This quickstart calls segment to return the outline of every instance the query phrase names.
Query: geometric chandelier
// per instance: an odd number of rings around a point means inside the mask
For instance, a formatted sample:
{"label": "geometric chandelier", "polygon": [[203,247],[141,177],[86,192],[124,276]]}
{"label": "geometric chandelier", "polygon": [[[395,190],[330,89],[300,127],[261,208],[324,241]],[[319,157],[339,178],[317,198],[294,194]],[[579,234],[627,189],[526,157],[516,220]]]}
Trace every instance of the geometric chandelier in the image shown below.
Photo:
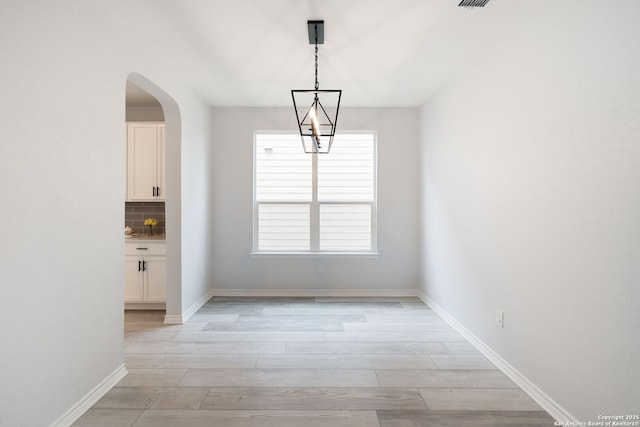
{"label": "geometric chandelier", "polygon": [[318,44],[324,44],[324,20],[311,20],[307,22],[309,38],[309,43],[315,45],[315,88],[308,90],[291,90],[292,97],[303,148],[306,153],[329,153],[335,134],[341,96],[341,90],[320,90],[318,79]]}

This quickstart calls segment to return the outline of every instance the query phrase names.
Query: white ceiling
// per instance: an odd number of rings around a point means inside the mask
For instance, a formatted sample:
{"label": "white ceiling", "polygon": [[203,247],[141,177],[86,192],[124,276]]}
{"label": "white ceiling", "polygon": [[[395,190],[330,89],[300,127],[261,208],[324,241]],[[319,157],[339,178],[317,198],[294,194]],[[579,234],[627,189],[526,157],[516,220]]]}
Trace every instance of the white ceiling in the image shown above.
{"label": "white ceiling", "polygon": [[343,89],[343,106],[420,106],[447,80],[480,59],[485,51],[506,35],[517,23],[520,0],[491,0],[485,8],[458,8],[458,0],[182,0],[178,2],[159,2],[177,21],[211,65],[210,80],[194,83],[204,99],[217,106],[290,106],[290,89],[311,89],[314,82],[314,48],[308,42],[306,20],[311,19],[325,19],[325,44],[319,47],[319,80],[321,89]]}

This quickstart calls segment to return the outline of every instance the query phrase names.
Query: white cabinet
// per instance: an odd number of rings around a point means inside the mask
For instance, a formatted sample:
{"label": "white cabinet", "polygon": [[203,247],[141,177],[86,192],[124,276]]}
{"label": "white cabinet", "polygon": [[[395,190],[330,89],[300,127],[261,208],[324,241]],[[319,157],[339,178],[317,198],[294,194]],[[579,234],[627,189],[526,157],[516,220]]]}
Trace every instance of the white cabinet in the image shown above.
{"label": "white cabinet", "polygon": [[164,303],[166,300],[166,246],[164,242],[141,242],[129,242],[125,243],[125,303]]}
{"label": "white cabinet", "polygon": [[164,123],[130,122],[127,127],[127,201],[165,201],[165,127]]}

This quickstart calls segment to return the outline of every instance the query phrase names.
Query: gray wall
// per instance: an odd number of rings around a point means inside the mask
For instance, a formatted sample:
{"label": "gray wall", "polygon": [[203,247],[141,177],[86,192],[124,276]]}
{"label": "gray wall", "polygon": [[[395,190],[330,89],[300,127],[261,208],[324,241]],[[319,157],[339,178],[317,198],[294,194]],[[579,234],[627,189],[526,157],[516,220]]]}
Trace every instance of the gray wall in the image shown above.
{"label": "gray wall", "polygon": [[126,105],[126,121],[137,122],[147,121],[154,122],[161,122],[165,120],[164,113],[161,107],[145,106],[132,106]]}
{"label": "gray wall", "polygon": [[[336,258],[298,257],[258,258],[250,256],[252,249],[253,134],[255,130],[296,130],[293,108],[213,108],[212,113],[214,144],[211,190],[213,197],[213,216],[209,219],[214,233],[212,266],[215,279],[214,288],[219,291],[271,293],[275,291],[329,293],[338,294],[351,291],[373,291],[383,294],[414,292],[417,288],[417,177],[418,109],[341,109],[339,123],[340,130],[376,130],[378,137],[378,249],[381,254],[378,258]],[[318,263],[325,264],[325,273],[318,273]]]}
{"label": "gray wall", "polygon": [[[528,15],[528,23],[513,32],[483,61],[441,90],[423,109],[421,119],[421,290],[577,420],[597,420],[598,415],[638,413],[640,375],[637,366],[640,356],[640,285],[640,106],[639,3],[635,1],[579,2],[547,0],[536,2],[516,2],[505,12]],[[493,322],[496,307],[505,311],[504,330]]]}
{"label": "gray wall", "polygon": [[156,235],[164,235],[166,231],[165,222],[165,202],[125,202],[124,227],[128,226],[132,228],[134,232],[143,235],[149,233],[149,226],[145,226],[144,222],[146,218],[154,218],[158,221],[158,225],[153,227],[153,233]]}

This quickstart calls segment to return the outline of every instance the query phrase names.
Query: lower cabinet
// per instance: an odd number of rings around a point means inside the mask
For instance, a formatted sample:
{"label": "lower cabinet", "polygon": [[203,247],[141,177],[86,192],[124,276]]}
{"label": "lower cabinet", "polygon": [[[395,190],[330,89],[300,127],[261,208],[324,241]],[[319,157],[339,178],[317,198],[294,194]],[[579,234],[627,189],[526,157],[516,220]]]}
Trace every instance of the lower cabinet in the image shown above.
{"label": "lower cabinet", "polygon": [[125,287],[124,291],[125,299],[125,303],[166,303],[166,247],[164,243],[150,242],[127,242],[125,245]]}

